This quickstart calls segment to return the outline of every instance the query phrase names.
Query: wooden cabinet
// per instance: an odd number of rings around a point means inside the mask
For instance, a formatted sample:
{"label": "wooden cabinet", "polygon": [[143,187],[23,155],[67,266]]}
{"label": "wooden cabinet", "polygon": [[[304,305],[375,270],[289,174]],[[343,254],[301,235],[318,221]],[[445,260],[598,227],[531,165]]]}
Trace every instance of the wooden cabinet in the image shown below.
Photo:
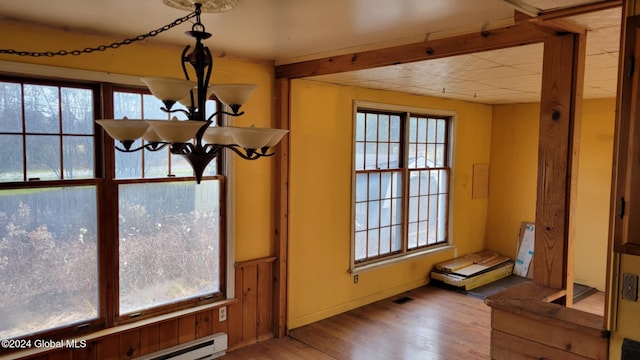
{"label": "wooden cabinet", "polygon": [[614,235],[616,251],[629,254],[640,255],[640,108],[640,16],[631,16],[626,19],[624,37],[624,43],[621,66],[622,91],[620,95],[620,109],[616,125],[616,135],[614,167],[616,171],[614,175],[615,186],[614,193]]}

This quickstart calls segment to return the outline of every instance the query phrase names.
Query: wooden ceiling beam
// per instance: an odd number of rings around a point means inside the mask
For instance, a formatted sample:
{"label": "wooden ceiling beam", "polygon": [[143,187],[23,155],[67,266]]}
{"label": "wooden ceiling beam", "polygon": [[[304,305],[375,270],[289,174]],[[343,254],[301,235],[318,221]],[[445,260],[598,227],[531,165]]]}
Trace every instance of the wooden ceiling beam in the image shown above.
{"label": "wooden ceiling beam", "polygon": [[516,25],[446,38],[431,40],[386,48],[328,57],[295,63],[276,66],[275,72],[276,78],[296,78],[345,72],[414,62],[499,49],[542,42],[547,36],[552,36],[551,32],[527,22],[524,22]]}

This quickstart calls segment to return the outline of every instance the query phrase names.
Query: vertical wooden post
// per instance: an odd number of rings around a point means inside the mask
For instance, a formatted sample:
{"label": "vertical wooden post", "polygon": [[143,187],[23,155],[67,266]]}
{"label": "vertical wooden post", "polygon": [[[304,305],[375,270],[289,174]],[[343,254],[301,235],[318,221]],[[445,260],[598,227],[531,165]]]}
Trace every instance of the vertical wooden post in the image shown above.
{"label": "vertical wooden post", "polygon": [[558,289],[566,289],[566,295],[561,301],[568,306],[572,306],[573,288],[573,258],[574,218],[577,187],[577,176],[585,53],[585,35],[572,33],[550,37],[544,41],[543,71],[540,112],[538,173],[534,271],[533,278],[535,283]]}
{"label": "vertical wooden post", "polygon": [[[289,175],[289,158],[290,142],[288,133],[281,141],[277,149],[276,162],[276,207],[274,253],[277,258],[274,265],[273,318],[273,329],[275,337],[282,337],[286,335],[287,296],[288,245]],[[277,127],[283,129],[290,129],[289,101],[290,97],[290,80],[286,78],[276,79],[276,115]]]}

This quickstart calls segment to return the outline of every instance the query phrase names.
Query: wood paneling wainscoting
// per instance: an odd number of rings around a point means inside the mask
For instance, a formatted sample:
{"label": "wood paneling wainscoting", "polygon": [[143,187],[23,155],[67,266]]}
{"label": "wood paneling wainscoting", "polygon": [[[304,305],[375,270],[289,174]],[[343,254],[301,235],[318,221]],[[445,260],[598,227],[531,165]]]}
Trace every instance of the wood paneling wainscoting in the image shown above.
{"label": "wood paneling wainscoting", "polygon": [[[273,337],[272,314],[273,290],[273,268],[276,257],[268,257],[235,264],[235,288],[236,298],[212,305],[179,311],[175,313],[103,330],[78,338],[78,344],[82,339],[86,341],[86,347],[73,349],[63,348],[51,350],[45,352],[41,349],[33,349],[18,353],[0,354],[0,359],[75,360],[80,359],[102,360],[111,359],[131,359],[220,332],[228,333],[229,351]],[[227,305],[227,321],[219,321],[219,308]]]}

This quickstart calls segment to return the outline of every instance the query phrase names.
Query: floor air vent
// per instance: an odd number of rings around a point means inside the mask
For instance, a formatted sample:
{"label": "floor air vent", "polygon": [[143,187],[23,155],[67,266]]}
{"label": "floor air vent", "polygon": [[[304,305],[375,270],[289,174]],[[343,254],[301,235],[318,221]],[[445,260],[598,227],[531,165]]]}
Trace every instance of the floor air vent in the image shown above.
{"label": "floor air vent", "polygon": [[406,296],[393,300],[394,303],[399,304],[404,304],[413,300],[413,298]]}
{"label": "floor air vent", "polygon": [[137,358],[137,360],[205,360],[217,358],[225,355],[228,344],[227,333],[218,333],[216,334],[186,343]]}

